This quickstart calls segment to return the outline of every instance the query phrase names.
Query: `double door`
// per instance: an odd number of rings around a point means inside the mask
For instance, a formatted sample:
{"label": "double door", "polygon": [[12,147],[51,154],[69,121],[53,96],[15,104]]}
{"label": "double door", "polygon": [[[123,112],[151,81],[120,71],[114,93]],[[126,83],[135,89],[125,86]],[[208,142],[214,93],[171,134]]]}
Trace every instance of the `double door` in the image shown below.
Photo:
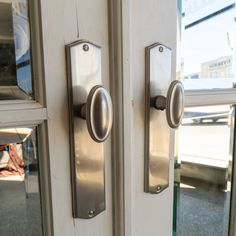
{"label": "double door", "polygon": [[[152,235],[169,236],[176,233],[180,236],[198,232],[211,232],[212,221],[204,225],[200,217],[212,218],[211,210],[218,204],[216,218],[224,221],[223,230],[215,235],[234,235],[234,211],[229,209],[234,207],[233,168],[233,141],[234,133],[233,106],[236,100],[235,90],[232,86],[234,67],[234,46],[230,36],[229,24],[233,25],[235,1],[214,1],[208,4],[195,1],[148,1],[136,0],[108,1],[102,0],[94,1],[68,0],[70,1],[43,0],[36,2],[17,0],[2,0],[0,5],[5,28],[0,36],[0,41],[5,47],[2,51],[15,51],[9,60],[17,59],[10,65],[17,69],[8,71],[13,83],[6,84],[2,76],[3,94],[0,106],[2,133],[26,134],[20,140],[6,141],[5,135],[1,145],[10,147],[8,143],[22,145],[17,147],[22,149],[24,174],[21,183],[24,188],[26,225],[22,232],[26,235],[33,235],[31,230],[33,224],[29,219],[38,224],[37,235],[93,235],[104,236],[119,235],[134,236]],[[96,78],[100,76],[99,87],[101,104],[93,112],[95,118],[93,124],[90,114],[80,114],[74,121],[75,113],[73,101],[85,91],[85,97],[90,93],[90,89],[97,85],[93,80],[86,82],[83,91],[75,88],[84,79]],[[96,134],[96,122],[102,124],[105,115],[113,120],[112,130],[107,141],[99,139],[100,125]],[[219,70],[227,70],[227,61],[232,73],[217,76]],[[6,225],[2,225],[1,230],[7,235],[14,235]],[[27,205],[37,192],[37,205]],[[88,143],[83,136],[79,136],[83,131],[92,136]],[[109,95],[105,90],[111,94],[113,118],[111,114]],[[77,46],[81,47],[82,53],[72,52]],[[76,154],[81,155],[76,149],[82,150],[83,159],[77,158]],[[206,206],[204,212],[199,211],[199,204]],[[207,136],[205,146],[198,141]],[[229,50],[225,49],[228,30]],[[185,90],[179,82],[170,83],[181,78]],[[212,196],[222,202],[208,201]],[[220,52],[215,52],[213,44],[217,44]],[[86,53],[92,51],[93,58],[86,57]],[[222,27],[217,30],[212,28],[215,24]],[[205,35],[210,30],[214,38],[209,34],[207,40]],[[184,115],[183,126],[178,125]],[[77,122],[85,126],[76,128]],[[91,150],[95,141],[95,154]],[[88,101],[93,105],[94,96]],[[184,53],[180,56],[181,47]],[[98,112],[101,116],[95,117]],[[223,151],[220,146],[226,147]],[[215,194],[208,195],[209,191]]]}

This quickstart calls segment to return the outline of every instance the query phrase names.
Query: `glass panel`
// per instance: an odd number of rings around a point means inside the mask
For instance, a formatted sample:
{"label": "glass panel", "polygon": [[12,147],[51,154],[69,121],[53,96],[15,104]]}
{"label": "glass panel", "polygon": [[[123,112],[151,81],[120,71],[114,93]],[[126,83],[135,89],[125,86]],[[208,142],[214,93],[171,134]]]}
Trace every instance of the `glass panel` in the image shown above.
{"label": "glass panel", "polygon": [[189,236],[191,231],[191,236],[227,236],[228,234],[230,207],[231,188],[232,164],[232,148],[234,124],[233,115],[233,108],[229,106],[214,106],[210,107],[198,107],[186,109],[183,124],[179,129],[178,134],[175,164],[175,202],[177,211],[175,216],[176,222],[176,236]]}
{"label": "glass panel", "polygon": [[30,41],[29,21],[28,14],[28,4],[27,0],[20,0],[6,1],[0,0],[0,100],[13,99],[32,99],[33,95],[31,68]]}
{"label": "glass panel", "polygon": [[42,235],[41,209],[39,185],[39,175],[37,151],[36,138],[36,133],[35,129],[29,128],[13,128],[11,129],[0,129],[0,220],[0,235],[8,236],[19,235],[29,236],[36,235]]}
{"label": "glass panel", "polygon": [[232,88],[236,78],[235,69],[236,41],[235,42],[236,28],[235,16],[236,18],[235,0],[183,0],[182,21],[182,41],[181,45],[182,65],[182,79],[186,90],[187,89],[200,89],[223,88]]}

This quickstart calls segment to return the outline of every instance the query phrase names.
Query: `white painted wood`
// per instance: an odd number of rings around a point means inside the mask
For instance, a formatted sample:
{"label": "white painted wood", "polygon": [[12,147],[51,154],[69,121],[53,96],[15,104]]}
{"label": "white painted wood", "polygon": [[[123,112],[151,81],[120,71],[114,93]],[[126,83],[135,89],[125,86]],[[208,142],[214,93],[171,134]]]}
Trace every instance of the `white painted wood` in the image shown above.
{"label": "white painted wood", "polygon": [[134,183],[133,182],[135,177],[134,174],[134,170],[136,166],[133,153],[134,152],[133,148],[134,136],[133,132],[134,130],[133,120],[134,112],[133,107],[134,103],[133,96],[133,83],[131,69],[131,42],[132,38],[131,29],[131,0],[122,0],[122,12],[123,20],[122,18],[123,40],[123,52],[122,50],[123,58],[123,90],[124,128],[124,177],[124,204],[125,208],[124,212],[125,224],[125,236],[134,236],[134,220],[133,216],[134,214],[133,210],[135,205],[133,201],[134,197],[133,187]]}
{"label": "white painted wood", "polygon": [[[122,0],[122,13],[123,19],[122,23],[123,47],[123,92],[124,96],[123,100],[124,108],[124,175],[125,217],[125,236],[150,236],[154,235],[167,236],[172,236],[173,185],[174,163],[173,157],[174,155],[174,133],[171,132],[170,150],[171,152],[170,175],[170,185],[168,190],[158,195],[151,195],[143,192],[144,186],[144,113],[145,70],[144,51],[146,46],[156,42],[160,42],[172,48],[173,52],[172,69],[172,78],[175,79],[176,51],[177,6],[176,5],[177,1],[167,0],[166,1],[156,0],[145,1],[141,0]],[[215,90],[210,90],[186,91],[186,107],[195,106],[211,105],[230,104],[235,104],[236,100],[236,96],[235,89],[225,89]]]}
{"label": "white painted wood", "polygon": [[[117,23],[117,27],[122,27],[122,45],[118,45],[122,54],[114,58],[122,58],[123,80],[123,88],[117,87],[117,89],[123,89],[123,123],[123,127],[124,163],[124,202],[125,236],[146,236],[153,235],[168,236],[172,235],[173,180],[174,167],[173,157],[170,164],[170,185],[168,189],[159,195],[144,194],[144,107],[145,63],[144,59],[145,47],[155,42],[161,42],[173,49],[172,71],[172,77],[175,78],[176,32],[176,2],[171,0],[162,1],[158,0],[145,1],[141,0],[121,0],[122,17],[121,22]],[[110,142],[108,141],[106,151],[106,185],[107,211],[92,220],[73,220],[71,216],[71,195],[69,157],[68,128],[68,121],[65,62],[64,45],[80,38],[87,39],[103,47],[103,73],[105,86],[109,88],[109,80],[108,26],[107,1],[103,0],[94,1],[70,0],[66,2],[54,0],[42,0],[42,11],[45,67],[46,90],[48,113],[49,141],[49,147],[51,167],[52,191],[54,230],[55,235],[102,235],[109,236],[113,235],[112,228],[111,162],[110,155]],[[231,96],[235,96],[233,91],[223,91],[215,93],[211,91],[188,91],[186,95],[186,106],[207,105],[214,105],[236,100]],[[174,135],[171,131],[170,150],[172,158],[174,149]],[[118,39],[117,45],[121,43]],[[118,64],[114,63],[113,67]]]}
{"label": "white painted wood", "polygon": [[[36,98],[42,103],[40,104],[34,101],[0,101],[0,127],[9,127],[41,124],[45,119],[48,127],[48,141],[51,171],[51,177],[54,231],[55,235],[107,236],[123,234],[124,229],[124,236],[147,236],[151,235],[170,236],[172,232],[173,180],[173,158],[170,164],[170,187],[159,195],[144,194],[144,107],[145,63],[144,59],[145,47],[155,42],[161,42],[172,48],[173,52],[172,69],[172,77],[175,78],[176,23],[176,3],[171,0],[162,1],[158,0],[119,0],[121,12],[117,13],[118,21],[111,26],[121,27],[116,32],[122,34],[119,39],[114,39],[113,46],[117,45],[113,52],[118,54],[111,59],[121,59],[121,62],[112,61],[113,70],[117,65],[122,68],[117,69],[118,75],[109,72],[108,4],[106,0],[91,1],[71,0],[66,1],[50,0],[41,0],[42,12],[43,47],[40,51],[39,46],[36,54],[44,53],[44,65],[36,65],[38,72],[34,78],[39,78],[39,82],[45,75],[46,103],[42,97],[44,84],[38,85]],[[117,129],[123,128],[123,132],[117,132],[113,137],[113,144],[118,136],[123,133],[123,142],[119,140],[124,149],[120,150],[119,158],[123,154],[123,169],[124,175],[124,190],[116,199],[122,203],[116,205],[124,208],[124,217],[120,216],[123,211],[116,213],[122,221],[113,232],[111,160],[110,139],[106,145],[106,200],[107,210],[92,220],[72,219],[71,198],[68,121],[67,98],[67,83],[65,63],[65,45],[77,39],[87,39],[103,48],[103,75],[105,86],[109,89],[109,83],[116,79],[122,79],[123,84],[114,82],[113,87],[113,94],[123,94],[123,103],[118,105],[124,108],[122,115],[117,116],[119,120],[123,115],[123,121],[117,121],[118,125]],[[213,105],[235,103],[236,99],[234,89],[223,90],[186,91],[186,106]],[[172,131],[170,146],[172,158],[174,149],[174,136]],[[123,90],[115,93],[116,83],[118,89]],[[122,98],[118,97],[116,101],[121,103]],[[109,74],[115,77],[109,78]],[[47,104],[47,110],[43,107]]]}
{"label": "white painted wood", "polygon": [[[156,42],[160,42],[172,48],[173,52],[172,69],[172,77],[175,78],[176,32],[176,24],[177,10],[176,1],[168,0],[164,1],[158,0],[143,1],[143,0],[123,1],[123,33],[124,41],[123,45],[124,89],[124,129],[125,149],[124,153],[125,165],[125,200],[126,236],[150,236],[154,235],[167,236],[172,235],[172,218],[173,196],[173,175],[174,171],[173,162],[171,158],[170,171],[170,184],[169,188],[159,195],[155,195],[144,193],[144,115],[145,101],[144,97],[145,85],[145,47],[150,45]],[[173,158],[173,133],[171,133],[171,155]]]}
{"label": "white painted wood", "polygon": [[0,111],[2,110],[6,111],[11,110],[22,110],[39,109],[44,107],[41,104],[34,101],[26,101],[18,100],[12,101],[6,100],[4,101],[0,101]]}
{"label": "white painted wood", "polygon": [[22,110],[1,110],[0,108],[0,118],[1,116],[0,123],[0,127],[9,127],[21,126],[24,124],[39,124],[43,122],[43,121],[47,119],[47,115],[46,110],[45,108],[40,108],[38,109],[32,109],[26,110],[28,109]]}
{"label": "white painted wood", "polygon": [[115,115],[113,122],[113,129],[111,138],[112,142],[112,173],[113,207],[113,236],[125,236],[125,224],[126,222],[124,216],[124,149],[124,144],[123,119],[124,115],[123,104],[123,62],[122,47],[123,43],[122,30],[122,0],[118,0],[116,1],[109,1],[109,30],[110,52],[110,75],[111,83],[110,89],[113,102],[113,111]]}
{"label": "white painted wood", "polygon": [[94,218],[89,220],[75,219],[72,218],[71,190],[70,175],[69,136],[67,98],[67,85],[65,55],[65,45],[79,39],[86,39],[102,47],[102,56],[103,76],[104,86],[109,88],[109,56],[108,47],[109,43],[108,36],[108,8],[106,0],[93,1],[71,0],[65,1],[59,0],[41,0],[41,6],[44,54],[45,81],[48,116],[49,151],[50,157],[51,177],[54,231],[54,235],[105,236],[112,236],[112,202],[111,179],[111,159],[110,140],[106,141],[105,155],[106,165],[106,211]]}
{"label": "white painted wood", "polygon": [[220,89],[200,90],[186,90],[185,93],[185,107],[203,106],[216,105],[232,104],[236,104],[236,89],[234,88],[232,89]]}
{"label": "white painted wood", "polygon": [[[9,127],[40,124],[44,121],[44,138],[46,134],[46,122],[48,127],[48,141],[51,171],[52,198],[54,235],[83,236],[113,236],[112,196],[111,159],[110,140],[107,141],[105,150],[106,168],[106,200],[107,210],[95,218],[90,220],[72,219],[69,149],[69,136],[67,98],[67,83],[65,63],[65,45],[79,39],[86,39],[99,45],[103,48],[103,71],[104,85],[108,88],[113,79],[109,77],[109,51],[108,20],[108,0],[66,0],[41,0],[43,46],[40,51],[39,44],[37,54],[44,53],[44,65],[36,64],[39,71],[37,76],[41,80],[45,75],[46,100],[44,105],[43,93],[43,83],[39,86],[37,93],[42,93],[36,96],[41,104],[34,101],[0,101],[0,127]],[[160,42],[172,48],[173,52],[172,69],[172,77],[175,78],[176,32],[176,1],[170,0],[119,0],[121,10],[118,14],[119,22],[115,22],[113,26],[121,27],[122,43],[117,39],[119,49],[113,50],[121,54],[116,57],[122,60],[119,72],[123,70],[123,74],[114,78],[122,77],[123,87],[116,87],[121,90],[119,94],[123,94],[123,120],[118,122],[121,127],[115,127],[123,130],[123,149],[124,187],[124,202],[125,236],[168,236],[172,235],[173,178],[174,168],[172,159],[170,165],[170,185],[168,189],[159,195],[144,194],[144,123],[145,59],[145,47],[155,42]],[[231,90],[186,91],[186,106],[213,105],[235,103],[236,99],[235,91]],[[170,146],[172,158],[174,149],[174,136],[172,131]],[[46,146],[47,140],[39,140]],[[45,147],[42,153],[46,156],[47,152]],[[115,67],[119,63],[113,62]],[[47,110],[43,107],[47,104]],[[123,228],[117,231],[123,232]],[[113,139],[115,143],[116,134]]]}

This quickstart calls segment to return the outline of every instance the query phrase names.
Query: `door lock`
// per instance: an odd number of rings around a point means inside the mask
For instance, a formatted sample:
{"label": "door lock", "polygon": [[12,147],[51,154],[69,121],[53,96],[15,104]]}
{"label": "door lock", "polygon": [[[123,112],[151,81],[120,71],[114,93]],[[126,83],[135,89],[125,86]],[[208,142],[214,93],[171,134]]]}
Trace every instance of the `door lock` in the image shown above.
{"label": "door lock", "polygon": [[168,125],[172,128],[178,128],[182,121],[184,113],[184,88],[181,81],[175,80],[173,81],[172,81],[168,89],[166,97],[162,95],[157,96],[152,99],[151,99],[153,107],[154,107],[158,110],[166,110],[166,117]]}
{"label": "door lock", "polygon": [[105,141],[108,137],[111,130],[113,119],[112,103],[110,95],[104,87],[100,85],[95,85],[90,91],[87,98],[87,102],[83,104],[81,108],[80,113],[81,118],[86,119],[87,127],[90,135],[93,140],[99,143]]}
{"label": "door lock", "polygon": [[156,43],[146,48],[146,106],[145,117],[146,121],[145,130],[145,182],[144,190],[148,193],[158,194],[160,193],[169,186],[169,174],[170,152],[169,148],[170,144],[170,128],[178,128],[182,120],[184,112],[184,89],[182,83],[176,80],[172,82],[171,73],[171,56],[172,54],[171,49],[160,43]]}
{"label": "door lock", "polygon": [[105,210],[105,185],[104,152],[104,142],[108,137],[111,130],[113,117],[112,104],[111,98],[107,90],[104,88],[102,78],[102,53],[101,48],[87,41],[80,40],[66,46],[68,81],[70,124],[71,166],[73,217],[78,218],[89,219],[94,217]]}

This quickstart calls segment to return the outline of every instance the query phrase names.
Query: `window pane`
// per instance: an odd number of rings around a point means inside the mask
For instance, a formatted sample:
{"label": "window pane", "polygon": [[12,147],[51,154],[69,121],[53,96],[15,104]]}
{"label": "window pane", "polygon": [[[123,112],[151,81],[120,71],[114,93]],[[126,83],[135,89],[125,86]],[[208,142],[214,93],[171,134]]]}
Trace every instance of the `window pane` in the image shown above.
{"label": "window pane", "polygon": [[236,47],[235,37],[236,33],[235,28],[236,24],[235,19],[236,15],[235,0],[183,0],[182,17],[182,45],[181,49],[182,59],[182,68],[183,74],[182,78],[184,83],[185,89],[199,89],[222,88],[232,88],[235,81],[235,45]]}
{"label": "window pane", "polygon": [[13,128],[11,129],[1,129],[0,132],[0,220],[0,235],[8,236],[19,235],[29,236],[36,235],[42,235],[41,209],[39,185],[39,172],[38,163],[36,133],[35,129],[29,128]]}
{"label": "window pane", "polygon": [[13,99],[32,99],[33,95],[33,91],[31,71],[30,38],[29,22],[28,13],[28,2],[24,0],[2,1],[0,0],[0,100]]}
{"label": "window pane", "polygon": [[175,197],[177,222],[177,236],[189,236],[190,231],[192,236],[227,236],[228,234],[230,207],[231,184],[232,168],[232,153],[233,131],[234,127],[233,118],[233,109],[229,106],[214,106],[210,107],[198,107],[186,109],[183,125],[179,128],[178,137],[177,151],[175,163]]}

